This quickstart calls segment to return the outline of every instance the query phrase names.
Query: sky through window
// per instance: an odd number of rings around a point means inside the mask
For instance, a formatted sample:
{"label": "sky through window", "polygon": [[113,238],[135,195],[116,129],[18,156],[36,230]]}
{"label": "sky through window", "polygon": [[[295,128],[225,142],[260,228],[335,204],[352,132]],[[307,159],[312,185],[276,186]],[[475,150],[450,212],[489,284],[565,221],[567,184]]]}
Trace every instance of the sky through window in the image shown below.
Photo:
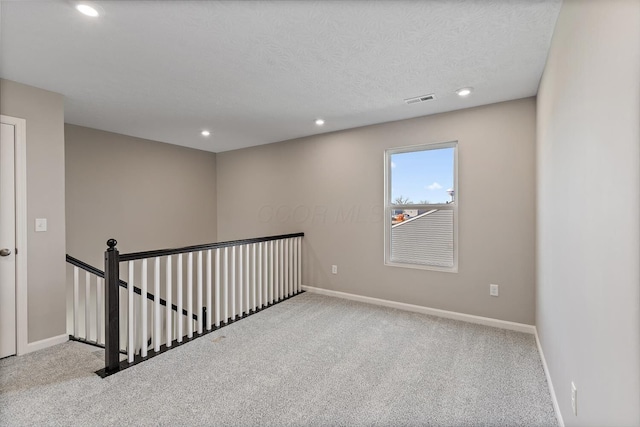
{"label": "sky through window", "polygon": [[454,187],[454,148],[442,148],[428,150],[391,154],[391,202],[393,203],[400,197],[410,200],[404,203],[423,204],[447,203],[452,199],[446,191]]}

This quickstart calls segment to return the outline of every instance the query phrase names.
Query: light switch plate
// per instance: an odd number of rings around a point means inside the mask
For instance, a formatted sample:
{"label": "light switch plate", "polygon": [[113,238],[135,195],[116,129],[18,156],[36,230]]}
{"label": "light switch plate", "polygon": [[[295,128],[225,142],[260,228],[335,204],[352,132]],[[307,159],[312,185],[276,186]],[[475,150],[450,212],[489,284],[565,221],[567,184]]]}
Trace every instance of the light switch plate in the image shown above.
{"label": "light switch plate", "polygon": [[36,218],[35,221],[35,231],[38,232],[46,232],[47,230],[47,219],[45,218]]}

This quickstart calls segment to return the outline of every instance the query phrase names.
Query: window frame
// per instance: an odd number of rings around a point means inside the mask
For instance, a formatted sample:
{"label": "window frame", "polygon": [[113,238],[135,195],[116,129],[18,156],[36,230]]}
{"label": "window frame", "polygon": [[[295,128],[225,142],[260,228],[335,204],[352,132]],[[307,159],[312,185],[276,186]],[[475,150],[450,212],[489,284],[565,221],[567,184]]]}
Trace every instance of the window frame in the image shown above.
{"label": "window frame", "polygon": [[[460,198],[458,186],[458,140],[444,142],[428,143],[409,146],[389,148],[385,150],[384,155],[384,261],[385,266],[408,268],[454,273],[458,273],[458,215]],[[432,209],[453,210],[453,267],[445,267],[430,265],[399,262],[395,262],[391,260],[391,235],[392,225],[390,220],[393,209]],[[453,168],[453,183],[454,197],[452,203],[444,204],[410,204],[396,205],[392,204],[391,183],[392,176],[391,159],[394,154],[434,150],[445,148],[453,148],[454,167]]]}

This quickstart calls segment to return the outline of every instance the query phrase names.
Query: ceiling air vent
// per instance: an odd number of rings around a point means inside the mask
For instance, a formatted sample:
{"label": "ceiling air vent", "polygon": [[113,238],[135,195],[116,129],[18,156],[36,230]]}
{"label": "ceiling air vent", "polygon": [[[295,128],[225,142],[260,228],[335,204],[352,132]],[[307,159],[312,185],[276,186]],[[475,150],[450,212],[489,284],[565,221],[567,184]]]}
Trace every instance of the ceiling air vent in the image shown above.
{"label": "ceiling air vent", "polygon": [[413,104],[418,103],[435,100],[436,98],[435,94],[427,94],[429,95],[425,95],[412,98],[405,99],[404,102],[407,104]]}

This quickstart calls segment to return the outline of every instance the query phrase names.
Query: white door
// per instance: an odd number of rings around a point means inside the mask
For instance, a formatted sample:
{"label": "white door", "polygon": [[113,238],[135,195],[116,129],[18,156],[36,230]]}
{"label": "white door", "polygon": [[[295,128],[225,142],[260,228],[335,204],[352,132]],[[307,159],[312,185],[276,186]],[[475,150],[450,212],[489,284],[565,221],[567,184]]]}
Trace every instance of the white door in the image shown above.
{"label": "white door", "polygon": [[16,300],[15,227],[15,147],[15,126],[2,123],[0,138],[0,358],[16,354]]}

